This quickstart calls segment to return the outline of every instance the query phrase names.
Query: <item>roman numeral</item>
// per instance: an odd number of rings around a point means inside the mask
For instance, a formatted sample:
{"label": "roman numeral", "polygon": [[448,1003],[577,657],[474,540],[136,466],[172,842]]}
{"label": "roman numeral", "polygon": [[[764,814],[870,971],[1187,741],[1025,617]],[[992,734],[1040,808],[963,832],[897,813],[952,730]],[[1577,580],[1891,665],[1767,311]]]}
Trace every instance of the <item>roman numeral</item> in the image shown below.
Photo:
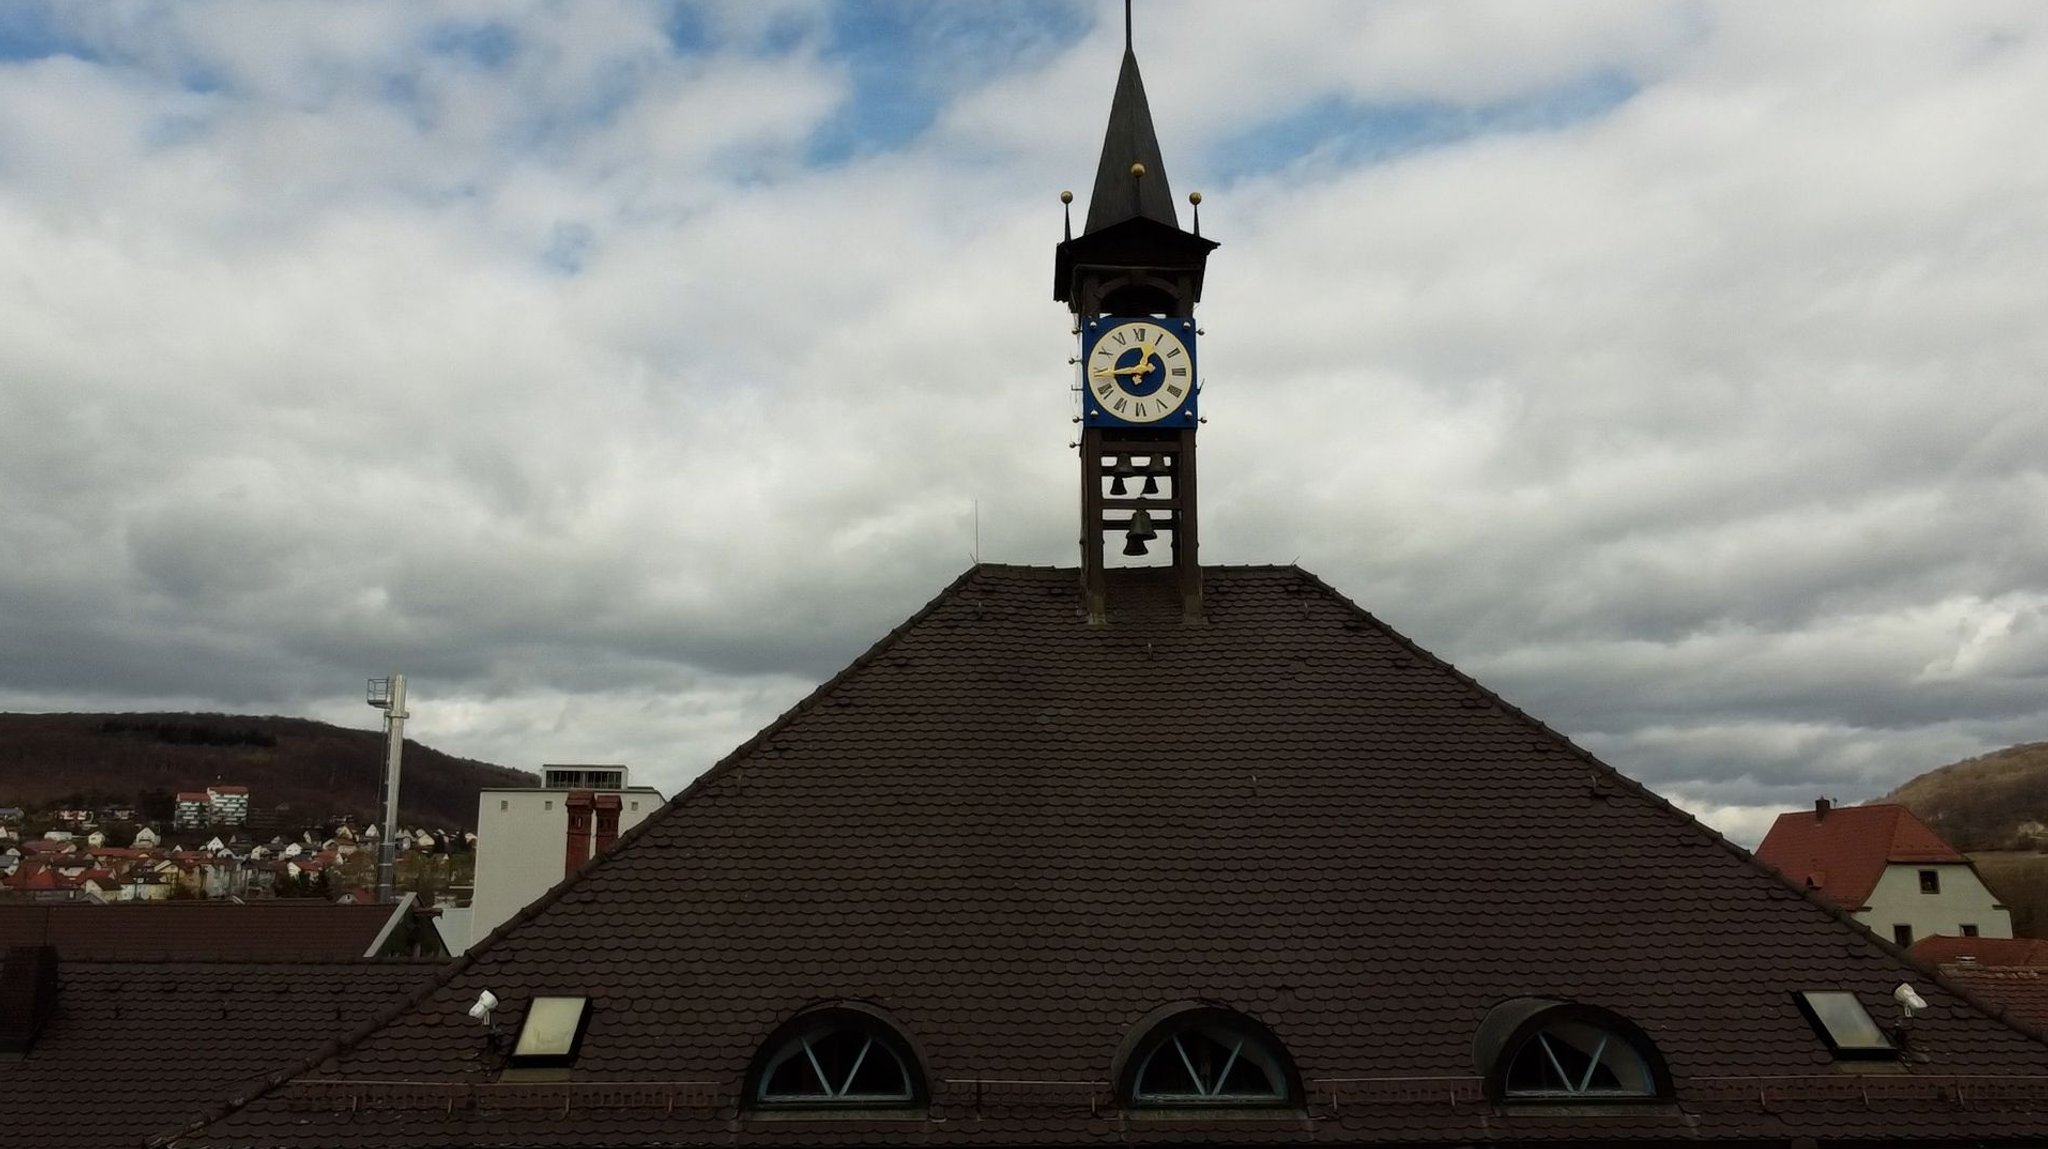
{"label": "roman numeral", "polygon": [[1186,376],[1189,370],[1184,366],[1177,366],[1171,369],[1171,373],[1176,376]]}
{"label": "roman numeral", "polygon": [[1124,345],[1126,336],[1123,331],[1111,332],[1111,338],[1120,346]]}
{"label": "roman numeral", "polygon": [[1184,393],[1182,388],[1174,385],[1169,384],[1164,389],[1177,399],[1181,397]]}
{"label": "roman numeral", "polygon": [[1133,413],[1135,417],[1143,417],[1149,414],[1149,406],[1145,401],[1141,400],[1136,403]]}
{"label": "roman numeral", "polygon": [[1111,385],[1107,382],[1101,382],[1096,385],[1095,391],[1099,398],[1107,399],[1112,391]]}
{"label": "roman numeral", "polygon": [[1124,411],[1126,406],[1126,398],[1119,396],[1111,406],[1112,410],[1120,413]]}
{"label": "roman numeral", "polygon": [[1165,354],[1165,358],[1174,358],[1180,356],[1182,352],[1180,347],[1175,347],[1168,350]]}

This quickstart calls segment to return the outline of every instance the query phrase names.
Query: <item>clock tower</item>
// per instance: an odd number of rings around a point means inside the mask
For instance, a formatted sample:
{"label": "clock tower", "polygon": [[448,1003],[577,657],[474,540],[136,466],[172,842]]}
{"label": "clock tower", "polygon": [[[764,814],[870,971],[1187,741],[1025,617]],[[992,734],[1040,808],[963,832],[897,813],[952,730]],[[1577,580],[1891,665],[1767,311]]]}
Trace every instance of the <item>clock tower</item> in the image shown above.
{"label": "clock tower", "polygon": [[1146,556],[1160,537],[1167,538],[1186,622],[1203,618],[1201,570],[1198,557],[1196,444],[1201,380],[1193,309],[1200,297],[1206,260],[1216,244],[1199,236],[1199,193],[1190,195],[1194,231],[1181,230],[1130,36],[1130,16],[1127,2],[1125,49],[1082,235],[1073,236],[1070,206],[1066,236],[1056,249],[1054,297],[1069,306],[1079,340],[1081,575],[1089,623],[1108,622],[1104,575],[1105,537],[1121,534],[1123,555]]}

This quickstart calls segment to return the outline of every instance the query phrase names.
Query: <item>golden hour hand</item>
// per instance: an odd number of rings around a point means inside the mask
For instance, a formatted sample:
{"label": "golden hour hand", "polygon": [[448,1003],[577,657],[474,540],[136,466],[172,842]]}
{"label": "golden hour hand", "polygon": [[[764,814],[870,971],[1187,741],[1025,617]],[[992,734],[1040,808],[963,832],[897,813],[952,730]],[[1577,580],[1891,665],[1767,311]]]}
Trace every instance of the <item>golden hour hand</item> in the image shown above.
{"label": "golden hour hand", "polygon": [[1102,369],[1091,372],[1092,375],[1103,377],[1115,375],[1144,374],[1152,370],[1143,357],[1138,363],[1131,366],[1108,369]]}

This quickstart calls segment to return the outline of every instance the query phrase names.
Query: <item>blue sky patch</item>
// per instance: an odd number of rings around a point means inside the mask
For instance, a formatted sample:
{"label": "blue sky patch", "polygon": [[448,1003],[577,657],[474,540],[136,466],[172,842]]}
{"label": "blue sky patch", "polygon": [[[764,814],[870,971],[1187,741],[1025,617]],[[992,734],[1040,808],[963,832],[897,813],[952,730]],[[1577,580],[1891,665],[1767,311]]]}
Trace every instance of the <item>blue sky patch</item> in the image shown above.
{"label": "blue sky patch", "polygon": [[1601,70],[1518,99],[1476,107],[1433,101],[1361,104],[1330,97],[1218,143],[1213,149],[1218,174],[1226,181],[1279,169],[1312,155],[1345,168],[1390,162],[1416,153],[1488,135],[1551,130],[1599,118],[1630,99],[1640,88],[1633,78],[1619,71]]}
{"label": "blue sky patch", "polygon": [[1094,28],[1094,6],[1073,3],[1049,4],[1041,0],[984,0],[968,5],[931,0],[893,4],[843,4],[833,9],[824,60],[847,69],[854,95],[812,136],[808,159],[815,164],[836,164],[858,155],[890,151],[907,144],[928,129],[945,103],[1006,73],[1037,66],[1082,39]]}
{"label": "blue sky patch", "polygon": [[448,23],[435,28],[427,37],[424,45],[430,52],[461,59],[483,70],[492,71],[502,67],[518,51],[518,38],[510,28],[499,22],[489,21],[480,23]]}
{"label": "blue sky patch", "polygon": [[71,55],[90,58],[89,45],[66,32],[47,5],[29,2],[13,2],[0,2],[0,61],[34,60],[56,55]]}

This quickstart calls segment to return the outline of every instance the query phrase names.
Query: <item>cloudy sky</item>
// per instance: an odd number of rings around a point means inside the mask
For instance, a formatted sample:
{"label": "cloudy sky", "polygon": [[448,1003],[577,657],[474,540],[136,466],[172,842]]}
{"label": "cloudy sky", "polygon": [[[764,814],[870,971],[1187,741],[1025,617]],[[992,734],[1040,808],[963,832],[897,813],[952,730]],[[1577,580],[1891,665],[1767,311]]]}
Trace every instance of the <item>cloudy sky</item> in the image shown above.
{"label": "cloudy sky", "polygon": [[[1123,32],[1115,0],[50,4],[8,0],[0,26],[0,710],[181,709],[308,715],[372,729],[363,679],[405,671],[420,740],[492,762],[622,761],[665,790],[680,786],[927,600],[973,559],[996,561],[1071,564],[1075,511],[1068,320],[1049,294],[1062,188],[1090,187]],[[1743,842],[1817,794],[1861,801],[1928,767],[2048,733],[2048,4],[1404,3],[1137,0],[1137,44],[1176,197],[1199,188],[1214,255],[1205,304],[1204,558],[1302,564],[1428,647]]]}

